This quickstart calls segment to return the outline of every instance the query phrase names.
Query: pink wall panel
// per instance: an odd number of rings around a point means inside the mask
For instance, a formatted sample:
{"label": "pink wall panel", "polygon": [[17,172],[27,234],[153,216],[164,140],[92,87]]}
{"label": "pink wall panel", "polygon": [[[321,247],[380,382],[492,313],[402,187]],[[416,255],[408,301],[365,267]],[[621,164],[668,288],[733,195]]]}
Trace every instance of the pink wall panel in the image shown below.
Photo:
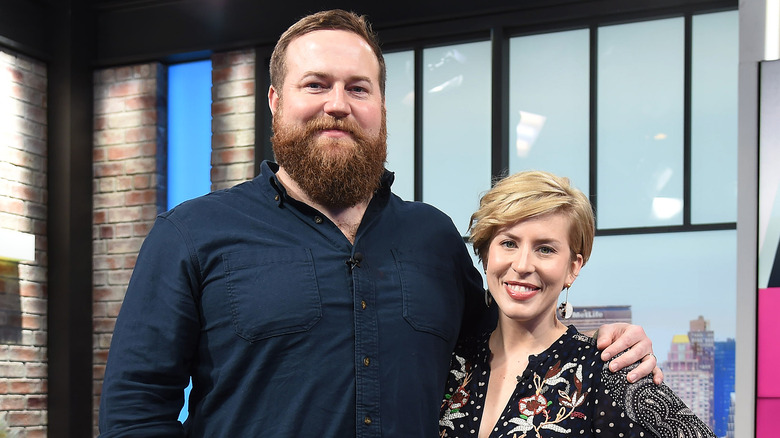
{"label": "pink wall panel", "polygon": [[780,398],[780,379],[777,375],[777,370],[780,363],[780,288],[759,289],[758,308],[758,336],[757,391],[757,397],[775,397]]}
{"label": "pink wall panel", "polygon": [[756,427],[756,438],[777,438],[780,432],[778,432],[777,413],[780,412],[780,398],[758,398],[756,402],[756,414],[757,418]]}

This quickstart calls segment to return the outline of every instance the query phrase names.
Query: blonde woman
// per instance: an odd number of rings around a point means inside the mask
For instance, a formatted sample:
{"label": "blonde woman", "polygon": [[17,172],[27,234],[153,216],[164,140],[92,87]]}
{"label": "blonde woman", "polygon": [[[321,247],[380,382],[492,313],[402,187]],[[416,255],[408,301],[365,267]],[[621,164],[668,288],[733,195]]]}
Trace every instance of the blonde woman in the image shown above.
{"label": "blonde woman", "polygon": [[508,176],[482,197],[478,211],[471,216],[470,239],[483,265],[492,302],[498,309],[498,323],[494,331],[460,341],[455,350],[440,419],[440,437],[510,437],[715,437],[712,433],[666,385],[656,385],[649,376],[629,384],[625,376],[632,367],[613,373],[601,359],[593,339],[562,323],[557,314],[559,293],[572,286],[591,253],[595,230],[594,214],[587,197],[569,184],[569,180],[546,172],[530,171]]}

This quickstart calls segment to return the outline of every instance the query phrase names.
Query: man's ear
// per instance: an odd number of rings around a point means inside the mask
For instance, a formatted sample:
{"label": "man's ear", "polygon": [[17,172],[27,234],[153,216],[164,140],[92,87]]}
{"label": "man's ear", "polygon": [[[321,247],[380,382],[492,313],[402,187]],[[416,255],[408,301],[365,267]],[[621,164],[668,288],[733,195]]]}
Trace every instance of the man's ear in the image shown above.
{"label": "man's ear", "polygon": [[268,93],[268,101],[270,110],[272,114],[275,114],[280,98],[280,95],[273,86],[270,86]]}

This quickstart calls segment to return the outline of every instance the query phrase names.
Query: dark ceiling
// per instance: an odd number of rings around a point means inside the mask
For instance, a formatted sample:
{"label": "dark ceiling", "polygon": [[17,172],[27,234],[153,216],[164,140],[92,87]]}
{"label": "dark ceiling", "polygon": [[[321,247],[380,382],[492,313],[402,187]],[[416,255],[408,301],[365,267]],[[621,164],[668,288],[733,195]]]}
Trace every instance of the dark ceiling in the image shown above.
{"label": "dark ceiling", "polygon": [[492,27],[510,28],[517,32],[542,29],[546,26],[580,26],[595,18],[600,22],[639,19],[645,16],[673,15],[690,10],[734,9],[738,0],[646,0],[641,2],[620,0],[521,0],[439,1],[404,0],[385,1],[325,0],[276,1],[241,0],[0,0],[0,44],[33,56],[45,59],[50,57],[60,35],[49,31],[69,20],[73,32],[82,32],[93,45],[82,49],[88,51],[95,67],[167,59],[177,54],[231,49],[250,46],[271,47],[282,31],[299,17],[315,11],[332,8],[343,8],[367,15],[386,46],[413,45],[423,34],[427,41],[471,33],[487,37]]}

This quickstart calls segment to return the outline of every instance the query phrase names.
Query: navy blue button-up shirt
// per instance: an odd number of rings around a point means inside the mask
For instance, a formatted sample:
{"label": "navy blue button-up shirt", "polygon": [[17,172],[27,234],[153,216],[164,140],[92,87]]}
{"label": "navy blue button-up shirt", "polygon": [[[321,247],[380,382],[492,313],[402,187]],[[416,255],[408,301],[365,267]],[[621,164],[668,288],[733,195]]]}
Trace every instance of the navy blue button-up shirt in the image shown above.
{"label": "navy blue button-up shirt", "polygon": [[[389,192],[393,174],[387,173],[365,212],[353,245],[329,219],[311,207],[288,197],[275,176],[276,164],[265,162],[255,180],[192,200],[160,215],[141,249],[113,335],[103,387],[100,410],[101,437],[295,437],[438,437],[438,415],[451,353],[465,317],[469,321],[483,311],[481,280],[455,227],[446,215],[426,204],[404,201]],[[189,402],[189,418],[183,426],[176,420],[190,375],[194,383]]]}

